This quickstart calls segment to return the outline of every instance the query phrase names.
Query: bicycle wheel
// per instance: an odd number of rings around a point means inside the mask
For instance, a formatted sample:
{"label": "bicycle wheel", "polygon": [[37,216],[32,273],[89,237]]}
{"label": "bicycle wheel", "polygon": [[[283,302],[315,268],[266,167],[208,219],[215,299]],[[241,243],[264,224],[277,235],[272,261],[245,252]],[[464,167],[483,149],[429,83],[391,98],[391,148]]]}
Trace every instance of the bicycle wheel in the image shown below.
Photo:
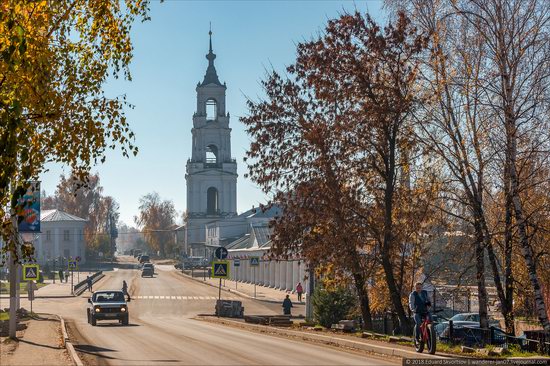
{"label": "bicycle wheel", "polygon": [[420,338],[422,337],[417,337],[416,331],[416,327],[414,327],[413,334],[413,339],[414,345],[416,352],[421,353],[423,352],[424,346],[424,342],[421,340],[418,340],[418,338],[422,339]]}
{"label": "bicycle wheel", "polygon": [[433,324],[428,324],[427,327],[428,336],[427,343],[427,348],[429,353],[431,354],[435,354],[436,350],[436,333]]}

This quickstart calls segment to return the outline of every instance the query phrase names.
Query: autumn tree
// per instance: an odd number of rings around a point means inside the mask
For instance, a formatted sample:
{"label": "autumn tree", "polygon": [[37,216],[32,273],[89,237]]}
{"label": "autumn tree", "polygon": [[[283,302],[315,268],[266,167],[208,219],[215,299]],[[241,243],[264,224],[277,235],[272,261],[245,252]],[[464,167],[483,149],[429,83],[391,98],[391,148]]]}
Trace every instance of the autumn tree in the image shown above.
{"label": "autumn tree", "polygon": [[176,251],[173,227],[175,223],[176,211],[173,202],[168,200],[162,201],[158,193],[154,192],[145,195],[140,198],[139,215],[134,218],[134,220],[141,230],[145,239],[153,251],[159,251],[162,258],[169,254],[174,254]]}
{"label": "autumn tree", "polygon": [[403,294],[407,290],[404,279],[411,251],[406,248],[422,230],[422,223],[426,218],[433,186],[433,177],[423,176],[416,153],[411,114],[420,100],[416,87],[418,64],[416,57],[425,48],[425,37],[417,33],[403,13],[396,22],[382,29],[369,17],[356,12],[329,21],[323,35],[312,41],[298,44],[297,61],[287,69],[288,77],[284,78],[273,71],[263,83],[268,98],[257,102],[249,101],[249,116],[242,118],[253,141],[247,154],[250,176],[283,207],[283,215],[275,221],[272,249],[278,255],[284,255],[291,251],[298,251],[314,264],[326,262],[336,264],[335,268],[352,274],[366,324],[370,319],[367,282],[374,272],[373,262],[382,266],[391,306],[398,316],[402,331],[407,332],[410,327],[403,304]]}
{"label": "autumn tree", "polygon": [[129,64],[132,57],[130,30],[135,18],[147,19],[148,1],[139,0],[55,1],[30,1],[8,0],[0,3],[0,167],[0,217],[2,221],[0,233],[6,245],[4,250],[11,252],[15,261],[20,260],[17,248],[18,242],[10,216],[19,196],[26,190],[30,180],[36,180],[48,162],[67,164],[82,181],[92,165],[105,160],[105,150],[119,148],[125,156],[137,153],[137,148],[133,143],[133,134],[130,130],[123,109],[128,105],[124,97],[108,98],[102,88],[109,77],[123,76],[130,79]]}

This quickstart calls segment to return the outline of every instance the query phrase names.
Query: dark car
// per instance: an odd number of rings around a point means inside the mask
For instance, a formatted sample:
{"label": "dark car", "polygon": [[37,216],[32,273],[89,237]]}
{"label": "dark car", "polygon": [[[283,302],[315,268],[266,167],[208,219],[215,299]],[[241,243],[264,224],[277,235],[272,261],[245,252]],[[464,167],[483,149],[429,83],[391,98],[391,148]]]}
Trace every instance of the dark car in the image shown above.
{"label": "dark car", "polygon": [[149,263],[144,263],[142,270],[141,277],[150,276],[150,277],[154,277],[154,268],[153,264]]}
{"label": "dark car", "polygon": [[88,322],[93,326],[95,326],[98,320],[117,320],[124,325],[129,325],[129,315],[128,306],[123,292],[118,290],[103,290],[94,292],[92,296],[88,300],[87,316]]}
{"label": "dark car", "polygon": [[139,263],[146,263],[150,262],[150,258],[149,255],[141,255],[139,258]]}
{"label": "dark car", "polygon": [[[460,313],[455,315],[448,320],[453,320],[453,328],[457,329],[466,327],[467,328],[480,328],[480,320],[479,313]],[[436,334],[441,337],[448,337],[448,331],[449,323],[447,320],[435,325]],[[498,329],[499,321],[491,318],[488,318],[489,326],[492,326]]]}

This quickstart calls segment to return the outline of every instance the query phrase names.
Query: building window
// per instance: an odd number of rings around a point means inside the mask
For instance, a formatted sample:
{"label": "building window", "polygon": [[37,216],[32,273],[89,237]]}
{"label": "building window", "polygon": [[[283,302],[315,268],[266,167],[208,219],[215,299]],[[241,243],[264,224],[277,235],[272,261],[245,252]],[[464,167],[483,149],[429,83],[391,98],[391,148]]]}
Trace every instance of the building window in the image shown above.
{"label": "building window", "polygon": [[47,242],[51,241],[51,232],[52,231],[48,230],[46,232],[46,241],[49,241]]}
{"label": "building window", "polygon": [[218,162],[218,148],[214,145],[208,145],[206,148],[206,163],[209,164],[217,164]]}
{"label": "building window", "polygon": [[69,241],[70,239],[70,232],[69,230],[65,230],[64,229],[63,234],[64,241]]}
{"label": "building window", "polygon": [[213,99],[208,99],[206,102],[206,120],[209,121],[213,121],[217,119],[217,104],[215,100]]}
{"label": "building window", "polygon": [[215,215],[218,214],[219,208],[219,202],[218,191],[215,187],[210,187],[207,191],[207,214],[211,215]]}

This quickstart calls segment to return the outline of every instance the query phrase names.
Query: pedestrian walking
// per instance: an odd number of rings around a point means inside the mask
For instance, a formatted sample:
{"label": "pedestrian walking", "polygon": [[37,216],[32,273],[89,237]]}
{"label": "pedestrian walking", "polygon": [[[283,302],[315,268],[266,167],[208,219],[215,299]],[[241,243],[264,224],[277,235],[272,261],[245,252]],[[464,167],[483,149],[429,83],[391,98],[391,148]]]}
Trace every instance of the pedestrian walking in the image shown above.
{"label": "pedestrian walking", "polygon": [[61,268],[58,272],[61,284],[64,280],[63,271]]}
{"label": "pedestrian walking", "polygon": [[128,290],[128,286],[125,280],[123,280],[122,290],[123,294],[127,296],[127,301],[131,301],[130,294],[129,296]]}
{"label": "pedestrian walking", "polygon": [[282,306],[284,311],[284,315],[291,315],[291,309],[293,306],[293,305],[288,294],[287,293],[286,297],[283,302]]}
{"label": "pedestrian walking", "polygon": [[303,302],[302,301],[303,288],[301,282],[298,282],[297,286],[296,287],[296,291],[298,299],[299,302]]}
{"label": "pedestrian walking", "polygon": [[91,292],[92,292],[92,288],[93,282],[90,276],[87,276],[87,280],[86,280],[88,288],[88,291]]}

